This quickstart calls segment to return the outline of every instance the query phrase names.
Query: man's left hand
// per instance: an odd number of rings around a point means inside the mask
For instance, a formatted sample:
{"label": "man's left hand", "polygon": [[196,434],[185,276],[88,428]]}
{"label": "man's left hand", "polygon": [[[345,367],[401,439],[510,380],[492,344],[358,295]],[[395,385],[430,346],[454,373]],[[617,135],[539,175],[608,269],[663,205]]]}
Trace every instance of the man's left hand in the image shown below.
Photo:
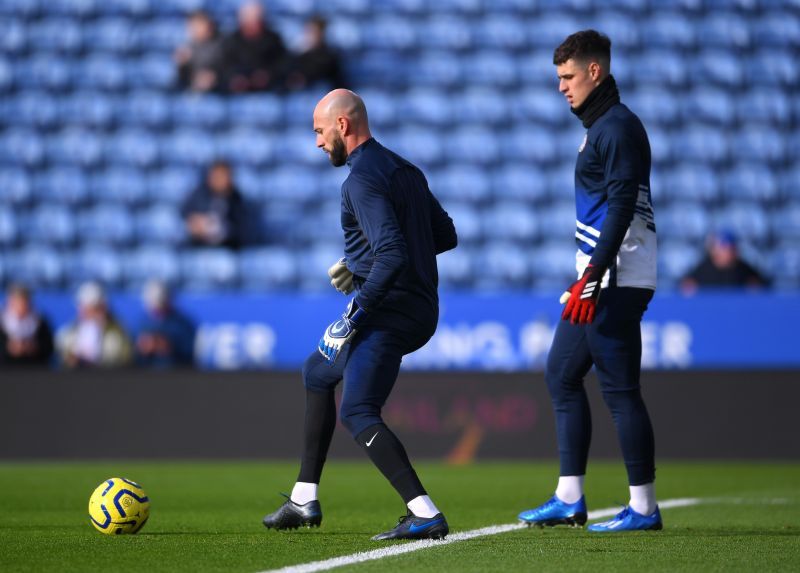
{"label": "man's left hand", "polygon": [[562,313],[562,320],[569,320],[573,324],[592,324],[595,315],[596,306],[600,296],[602,280],[606,270],[589,264],[580,279],[571,285],[561,296],[560,302],[566,305]]}
{"label": "man's left hand", "polygon": [[343,347],[350,342],[357,332],[357,328],[366,315],[366,312],[352,299],[341,319],[329,325],[319,343],[318,348],[319,352],[323,355],[330,366],[333,366]]}

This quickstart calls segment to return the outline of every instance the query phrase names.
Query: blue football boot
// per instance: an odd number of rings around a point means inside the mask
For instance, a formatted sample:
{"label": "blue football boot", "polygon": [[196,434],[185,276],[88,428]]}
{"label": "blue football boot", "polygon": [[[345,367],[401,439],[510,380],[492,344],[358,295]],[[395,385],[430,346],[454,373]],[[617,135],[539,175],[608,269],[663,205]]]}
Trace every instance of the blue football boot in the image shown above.
{"label": "blue football boot", "polygon": [[554,495],[551,499],[539,507],[521,512],[518,517],[520,521],[529,525],[539,527],[560,525],[561,524],[572,526],[581,526],[585,524],[587,520],[587,512],[585,498],[583,495],[578,502],[571,504],[564,503]]}
{"label": "blue football boot", "polygon": [[409,510],[405,516],[400,517],[398,524],[391,530],[382,533],[372,537],[372,541],[377,541],[411,539],[444,539],[449,532],[449,526],[443,514],[439,513],[431,518],[418,517]]}
{"label": "blue football boot", "polygon": [[662,519],[657,505],[655,511],[651,514],[646,516],[638,513],[629,507],[626,507],[612,519],[607,521],[591,524],[588,528],[589,531],[600,532],[611,532],[645,530],[661,530],[663,527]]}

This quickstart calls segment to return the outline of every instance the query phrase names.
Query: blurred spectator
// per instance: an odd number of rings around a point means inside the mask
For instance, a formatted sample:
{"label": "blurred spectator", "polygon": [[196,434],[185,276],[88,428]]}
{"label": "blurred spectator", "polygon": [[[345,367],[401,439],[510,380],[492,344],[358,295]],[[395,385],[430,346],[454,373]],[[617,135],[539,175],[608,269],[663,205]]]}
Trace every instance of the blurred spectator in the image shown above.
{"label": "blurred spectator", "polygon": [[329,88],[346,87],[342,75],[339,55],[337,51],[328,44],[326,38],[327,21],[323,17],[315,16],[307,21],[305,27],[304,50],[292,59],[286,78],[286,87],[291,90],[299,90],[320,82],[327,83]]}
{"label": "blurred spectator", "polygon": [[727,288],[734,287],[763,288],[769,286],[769,281],[754,268],[740,257],[735,234],[729,231],[721,231],[709,236],[707,243],[707,252],[698,265],[681,281],[681,289],[688,294],[695,292],[699,288]]}
{"label": "blurred spectator", "polygon": [[197,246],[222,246],[234,249],[239,248],[244,243],[247,216],[243,197],[234,184],[231,166],[225,161],[216,161],[210,166],[204,183],[186,198],[181,211],[186,223],[188,232],[193,244]]}
{"label": "blurred spectator", "polygon": [[133,354],[132,344],[127,334],[108,309],[105,292],[101,286],[93,281],[82,284],[77,293],[78,317],[59,334],[57,340],[60,354],[64,365],[70,368],[93,366],[108,367],[116,367],[128,365],[131,361]]}
{"label": "blurred spectator", "polygon": [[222,39],[218,35],[216,24],[208,13],[198,10],[190,14],[187,19],[187,27],[189,43],[177,49],[174,56],[178,69],[179,84],[183,88],[199,92],[217,91],[222,85],[221,78],[224,55]]}
{"label": "blurred spectator", "polygon": [[261,91],[277,87],[276,77],[279,71],[283,67],[286,55],[286,48],[280,35],[270,28],[266,21],[264,7],[258,2],[249,1],[241,6],[238,13],[238,29],[225,39],[225,72],[228,91],[235,93],[251,91]]}
{"label": "blurred spectator", "polygon": [[137,359],[139,363],[155,367],[188,366],[193,363],[193,355],[195,332],[195,327],[191,320],[173,306],[169,289],[165,284],[158,281],[150,281],[145,286],[143,293],[143,301],[146,314],[139,328],[136,340]]}
{"label": "blurred spectator", "polygon": [[9,288],[0,326],[0,364],[7,365],[47,365],[53,353],[53,344],[52,331],[48,321],[33,310],[30,291],[25,287],[18,285],[14,285]]}

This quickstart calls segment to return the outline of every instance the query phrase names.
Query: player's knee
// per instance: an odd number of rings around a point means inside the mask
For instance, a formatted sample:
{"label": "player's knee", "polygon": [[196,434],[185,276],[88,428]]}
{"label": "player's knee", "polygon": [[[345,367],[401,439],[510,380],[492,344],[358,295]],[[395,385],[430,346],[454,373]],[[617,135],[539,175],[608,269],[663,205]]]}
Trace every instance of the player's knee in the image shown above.
{"label": "player's knee", "polygon": [[340,407],[339,416],[340,420],[343,425],[350,433],[354,437],[358,436],[363,430],[378,423],[382,423],[379,409],[362,404],[351,404],[344,401]]}
{"label": "player's knee", "polygon": [[304,363],[302,370],[303,383],[305,388],[317,391],[325,391],[330,389],[330,385],[323,376],[324,372],[320,367],[322,364],[322,356],[315,356],[312,354]]}

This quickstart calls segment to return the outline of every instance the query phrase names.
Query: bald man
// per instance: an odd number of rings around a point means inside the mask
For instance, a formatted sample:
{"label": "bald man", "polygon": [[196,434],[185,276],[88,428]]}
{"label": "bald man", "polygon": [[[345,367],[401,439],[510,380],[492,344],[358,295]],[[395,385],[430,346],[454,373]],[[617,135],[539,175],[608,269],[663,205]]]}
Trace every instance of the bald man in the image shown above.
{"label": "bald man", "polygon": [[382,146],[371,136],[366,108],[361,98],[351,91],[338,89],[327,94],[314,109],[313,122],[317,146],[327,154],[333,166],[349,165],[350,173],[341,188],[345,257],[329,271],[337,288],[343,292],[356,291],[341,319],[331,324],[303,367],[306,402],[304,449],[299,476],[290,497],[278,510],[264,518],[265,527],[281,529],[320,525],[322,517],[317,491],[336,421],[334,389],[341,380],[345,380],[339,415],[343,424],[403,499],[408,512],[393,529],[375,536],[373,540],[444,538],[449,531],[447,521],[427,494],[409,460],[404,447],[382,419],[381,410],[394,385],[403,356],[421,348],[435,332],[438,320],[438,280],[436,255],[456,247],[457,239],[453,222],[430,191],[423,173],[414,165]]}

